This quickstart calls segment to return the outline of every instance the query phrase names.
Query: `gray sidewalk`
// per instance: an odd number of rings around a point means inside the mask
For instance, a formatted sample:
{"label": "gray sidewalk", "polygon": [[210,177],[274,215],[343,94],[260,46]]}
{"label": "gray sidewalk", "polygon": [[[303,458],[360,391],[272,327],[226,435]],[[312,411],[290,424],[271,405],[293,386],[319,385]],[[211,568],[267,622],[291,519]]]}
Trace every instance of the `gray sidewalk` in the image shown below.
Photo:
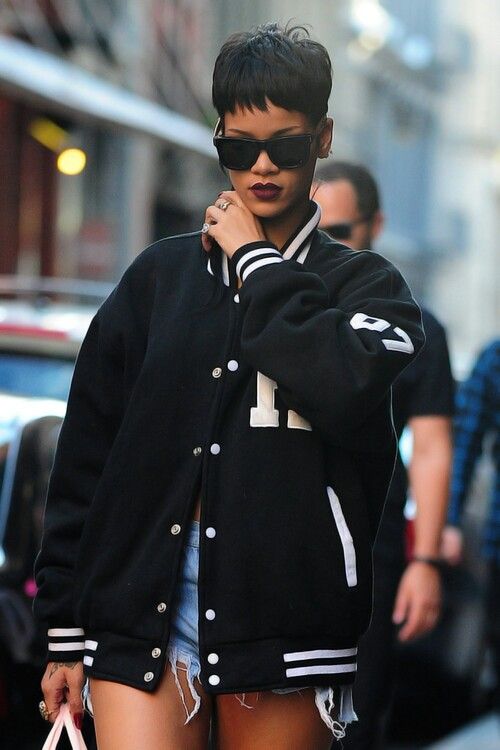
{"label": "gray sidewalk", "polygon": [[424,750],[500,750],[500,719],[496,714],[490,713],[483,717],[450,735],[446,738],[428,746]]}

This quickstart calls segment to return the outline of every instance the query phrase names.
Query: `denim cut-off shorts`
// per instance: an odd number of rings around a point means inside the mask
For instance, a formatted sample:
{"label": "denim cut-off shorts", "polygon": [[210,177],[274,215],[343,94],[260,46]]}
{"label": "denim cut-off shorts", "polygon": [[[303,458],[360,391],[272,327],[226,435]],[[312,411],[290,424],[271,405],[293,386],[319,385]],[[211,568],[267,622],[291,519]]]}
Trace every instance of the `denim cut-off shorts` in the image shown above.
{"label": "denim cut-off shorts", "polygon": [[[195,716],[201,706],[201,699],[194,685],[195,679],[199,679],[201,668],[198,646],[198,589],[199,547],[200,523],[192,519],[183,553],[183,557],[174,602],[170,638],[167,649],[167,655],[186,714],[185,725]],[[336,687],[315,687],[315,702],[322,719],[332,732],[335,739],[342,739],[345,735],[345,726],[358,718],[353,708],[352,699],[352,685]],[[189,710],[178,676],[178,669],[185,671],[190,692],[195,706]],[[89,713],[93,714],[87,679],[82,695]],[[245,702],[246,692],[234,696],[243,707],[250,709],[255,708]],[[273,693],[284,694],[301,691],[307,688],[274,689]],[[339,706],[336,719],[331,715],[336,707],[334,698],[339,700]]]}

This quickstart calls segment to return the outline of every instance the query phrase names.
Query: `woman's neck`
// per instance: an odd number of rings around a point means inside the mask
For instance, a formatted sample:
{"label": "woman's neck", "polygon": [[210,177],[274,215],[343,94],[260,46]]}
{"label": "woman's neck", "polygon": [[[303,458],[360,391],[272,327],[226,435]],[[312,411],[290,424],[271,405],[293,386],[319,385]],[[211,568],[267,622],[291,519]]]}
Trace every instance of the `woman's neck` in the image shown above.
{"label": "woman's neck", "polygon": [[281,249],[292,234],[304,221],[309,211],[310,202],[308,197],[307,199],[291,209],[285,216],[279,216],[273,219],[260,219],[266,238],[276,245],[278,249]]}

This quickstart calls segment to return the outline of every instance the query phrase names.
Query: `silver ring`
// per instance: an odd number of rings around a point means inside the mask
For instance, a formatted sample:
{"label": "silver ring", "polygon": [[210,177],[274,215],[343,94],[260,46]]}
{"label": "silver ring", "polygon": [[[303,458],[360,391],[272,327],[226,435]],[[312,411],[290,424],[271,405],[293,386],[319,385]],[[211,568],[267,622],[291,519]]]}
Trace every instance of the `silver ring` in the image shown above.
{"label": "silver ring", "polygon": [[202,227],[201,231],[203,234],[207,234],[210,228],[210,224],[206,222],[205,222]]}
{"label": "silver ring", "polygon": [[226,211],[229,205],[231,205],[231,202],[229,201],[225,201],[217,205],[217,207],[221,210]]}
{"label": "silver ring", "polygon": [[39,710],[42,717],[45,721],[49,721],[49,717],[51,713],[54,713],[56,709],[49,711],[45,701],[41,700],[38,705],[39,706]]}

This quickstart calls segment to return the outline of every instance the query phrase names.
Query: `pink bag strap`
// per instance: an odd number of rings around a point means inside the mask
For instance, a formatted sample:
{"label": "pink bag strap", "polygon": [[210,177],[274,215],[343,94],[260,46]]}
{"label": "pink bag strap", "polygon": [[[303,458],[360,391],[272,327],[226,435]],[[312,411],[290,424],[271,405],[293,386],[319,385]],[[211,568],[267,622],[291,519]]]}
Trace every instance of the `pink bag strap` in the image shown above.
{"label": "pink bag strap", "polygon": [[81,731],[76,728],[72,720],[68,703],[62,703],[58,715],[44,744],[42,750],[56,750],[63,728],[65,726],[70,741],[72,750],[87,750]]}

